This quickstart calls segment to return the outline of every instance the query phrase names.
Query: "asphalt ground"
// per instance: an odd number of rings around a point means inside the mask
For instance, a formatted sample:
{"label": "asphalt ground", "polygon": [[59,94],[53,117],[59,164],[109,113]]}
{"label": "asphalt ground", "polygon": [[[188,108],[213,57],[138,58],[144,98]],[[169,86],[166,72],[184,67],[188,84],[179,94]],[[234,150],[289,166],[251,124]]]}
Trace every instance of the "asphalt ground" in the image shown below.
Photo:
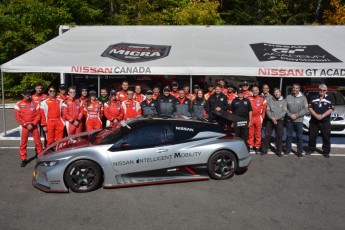
{"label": "asphalt ground", "polygon": [[[113,189],[99,189],[90,193],[83,194],[73,193],[44,193],[32,187],[31,180],[35,162],[33,161],[24,168],[19,167],[20,163],[17,147],[6,148],[12,142],[0,141],[0,167],[1,171],[0,184],[0,223],[1,229],[135,229],[277,229],[344,229],[345,223],[345,184],[345,157],[336,152],[328,159],[318,155],[308,156],[300,159],[293,155],[280,158],[274,155],[261,156],[253,154],[253,160],[247,173],[224,181],[207,181]],[[29,157],[34,156],[34,150],[29,148]]]}

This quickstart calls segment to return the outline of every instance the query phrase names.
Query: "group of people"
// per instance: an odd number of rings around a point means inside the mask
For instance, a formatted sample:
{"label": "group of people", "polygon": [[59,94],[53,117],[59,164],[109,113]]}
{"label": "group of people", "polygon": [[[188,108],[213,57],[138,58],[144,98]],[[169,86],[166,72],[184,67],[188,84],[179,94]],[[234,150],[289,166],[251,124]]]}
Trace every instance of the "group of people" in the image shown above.
{"label": "group of people", "polygon": [[[123,120],[139,116],[149,117],[160,116],[169,117],[184,116],[202,120],[214,120],[213,111],[225,111],[241,117],[247,121],[246,125],[225,127],[231,129],[247,143],[249,150],[260,151],[262,155],[266,154],[271,140],[272,131],[276,129],[277,155],[282,156],[282,138],[284,121],[286,117],[287,137],[285,154],[287,155],[291,152],[292,133],[296,131],[297,141],[297,152],[299,157],[303,157],[303,142],[302,138],[303,116],[307,114],[308,108],[312,116],[310,123],[310,129],[309,152],[315,151],[317,133],[321,130],[323,141],[323,151],[326,157],[329,157],[330,147],[329,137],[330,129],[329,117],[334,107],[334,102],[326,94],[327,89],[326,85],[320,85],[319,95],[308,104],[306,98],[301,92],[298,84],[293,85],[293,94],[284,99],[279,89],[275,88],[271,96],[268,84],[263,85],[261,95],[258,86],[253,86],[249,92],[249,82],[243,82],[238,90],[233,84],[226,85],[224,80],[220,80],[216,86],[210,84],[206,93],[197,85],[193,85],[193,93],[191,93],[188,84],[180,88],[177,82],[173,82],[171,86],[165,86],[161,92],[159,87],[148,89],[143,93],[140,85],[136,85],[134,89],[130,88],[128,81],[123,81],[119,92],[112,88],[109,92],[106,88],[102,88],[100,92],[101,96],[97,98],[95,90],[81,89],[79,98],[77,98],[76,87],[72,86],[68,88],[64,85],[60,85],[59,92],[52,86],[48,86],[48,95],[44,94],[42,84],[36,84],[34,95],[27,89],[22,92],[23,99],[17,103],[14,110],[15,116],[21,127],[20,159],[22,168],[27,164],[27,157],[26,150],[29,133],[32,133],[35,144],[36,154],[40,153],[43,149],[40,137],[40,130],[44,130],[46,139],[44,143],[45,147],[64,137],[82,132],[95,130],[116,124]],[[261,133],[263,125],[265,128],[265,136],[262,141]]]}

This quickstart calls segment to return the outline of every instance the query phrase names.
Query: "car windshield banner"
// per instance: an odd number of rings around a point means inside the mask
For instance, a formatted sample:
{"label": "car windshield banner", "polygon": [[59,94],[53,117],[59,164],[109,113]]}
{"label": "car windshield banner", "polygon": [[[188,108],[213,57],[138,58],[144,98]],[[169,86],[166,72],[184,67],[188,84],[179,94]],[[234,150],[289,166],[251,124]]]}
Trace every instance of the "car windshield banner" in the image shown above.
{"label": "car windshield banner", "polygon": [[273,61],[278,60],[280,61],[297,62],[321,63],[343,62],[329,53],[318,45],[288,45],[265,43],[257,43],[255,44],[250,44],[250,45],[256,56],[260,62],[267,61]]}
{"label": "car windshield banner", "polygon": [[160,59],[168,56],[170,51],[171,46],[159,45],[140,44],[132,43],[119,43],[111,45],[103,52],[101,56],[111,58],[120,61],[128,63],[144,62],[149,61]]}

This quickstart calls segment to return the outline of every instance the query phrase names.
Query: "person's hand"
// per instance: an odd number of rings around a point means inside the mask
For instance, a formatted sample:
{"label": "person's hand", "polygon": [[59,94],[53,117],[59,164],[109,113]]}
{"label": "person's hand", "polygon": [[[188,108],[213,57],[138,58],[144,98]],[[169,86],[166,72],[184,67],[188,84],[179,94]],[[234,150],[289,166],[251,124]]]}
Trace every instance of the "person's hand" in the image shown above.
{"label": "person's hand", "polygon": [[47,126],[43,127],[43,131],[46,132],[47,132],[47,127],[45,127]]}
{"label": "person's hand", "polygon": [[216,107],[215,109],[216,111],[220,111],[222,109],[220,107]]}
{"label": "person's hand", "polygon": [[79,125],[79,121],[75,120],[73,123],[73,125],[77,127]]}
{"label": "person's hand", "polygon": [[297,119],[297,115],[296,114],[292,114],[291,116],[290,114],[290,119],[292,120],[296,120]]}
{"label": "person's hand", "polygon": [[322,120],[323,118],[324,117],[320,114],[317,114],[317,117],[315,117],[319,120]]}
{"label": "person's hand", "polygon": [[33,125],[31,124],[29,124],[25,127],[29,130],[32,130],[33,129]]}
{"label": "person's hand", "polygon": [[115,119],[113,121],[114,124],[118,123],[118,121],[119,120]]}

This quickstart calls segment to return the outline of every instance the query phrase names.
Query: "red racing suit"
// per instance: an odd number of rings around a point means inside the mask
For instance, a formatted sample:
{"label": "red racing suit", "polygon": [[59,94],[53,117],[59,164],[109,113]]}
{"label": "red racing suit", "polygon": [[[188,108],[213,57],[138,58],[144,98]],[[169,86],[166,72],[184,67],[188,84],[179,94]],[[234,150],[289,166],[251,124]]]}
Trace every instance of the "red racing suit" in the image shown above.
{"label": "red racing suit", "polygon": [[[14,108],[15,116],[16,119],[21,126],[21,132],[20,155],[20,160],[27,160],[27,144],[30,131],[31,132],[35,143],[36,155],[38,155],[42,150],[42,144],[40,138],[39,131],[37,126],[40,120],[40,115],[39,104],[32,100],[27,100],[23,99],[16,104]],[[29,131],[26,126],[30,124],[34,127]]]}
{"label": "red racing suit", "polygon": [[142,113],[140,105],[140,103],[133,99],[129,99],[123,102],[122,101],[122,105],[124,112],[124,119],[126,119],[131,118],[136,116],[140,116]]}
{"label": "red racing suit", "polygon": [[127,91],[122,90],[118,92],[117,91],[116,98],[117,100],[121,102],[122,102],[128,99],[127,92]]}
{"label": "red racing suit", "polygon": [[87,101],[84,105],[84,114],[86,118],[86,131],[88,131],[97,130],[102,128],[102,122],[101,120],[103,116],[103,106],[101,102],[94,100],[96,101],[90,101],[90,104],[88,105]]}
{"label": "red racing suit", "polygon": [[194,99],[194,98],[193,94],[187,93],[185,95],[186,99],[187,98],[191,101],[195,100]]}
{"label": "red racing suit", "polygon": [[[68,98],[63,105],[63,118],[66,122],[66,127],[67,133],[69,136],[75,134],[81,133],[82,131],[82,123],[81,123],[83,116],[83,109],[81,101],[77,99]],[[78,124],[76,127],[73,123],[78,120]]]}
{"label": "red racing suit", "polygon": [[[267,107],[266,101],[264,97],[257,95],[259,96],[251,96],[247,99],[251,102],[252,110],[252,117],[251,122],[249,127],[248,140],[247,142],[248,146],[256,147],[260,147],[261,145],[261,135],[262,123],[264,116],[265,118],[266,105]],[[254,136],[255,138],[255,144],[254,141]]]}
{"label": "red racing suit", "polygon": [[107,119],[107,120],[106,126],[119,122],[122,120],[123,120],[124,114],[124,110],[123,110],[121,102],[114,100],[110,100],[104,104],[104,114]]}
{"label": "red racing suit", "polygon": [[64,128],[65,124],[63,118],[62,112],[63,102],[61,99],[48,97],[49,98],[45,100],[40,103],[41,119],[41,126],[43,127],[47,127],[46,137],[47,139],[47,146],[48,146],[58,140],[62,139],[64,134]]}
{"label": "red racing suit", "polygon": [[[86,117],[84,115],[81,121],[82,128],[82,132],[86,131],[86,124],[85,126],[86,121]],[[88,97],[84,97],[82,96],[78,99],[82,102],[81,103],[82,108],[84,108],[84,103],[85,105],[87,98],[88,100]]]}
{"label": "red racing suit", "polygon": [[153,94],[152,97],[154,100],[158,100],[157,99],[160,94]]}
{"label": "red racing suit", "polygon": [[38,94],[36,93],[32,95],[32,100],[37,103],[39,104],[40,102],[48,98],[49,97],[45,94]]}
{"label": "red racing suit", "polygon": [[227,96],[228,100],[228,104],[231,105],[232,101],[238,96],[236,94],[232,92],[233,93],[226,93],[225,95]]}
{"label": "red racing suit", "polygon": [[206,92],[204,96],[206,100],[210,99],[208,98],[214,93],[208,92],[207,93]]}
{"label": "red racing suit", "polygon": [[247,90],[243,91],[243,97],[246,98],[250,98],[248,97],[253,96],[253,93],[251,91]]}
{"label": "red racing suit", "polygon": [[146,99],[146,98],[147,97],[142,94],[140,94],[134,93],[134,99],[140,103]]}
{"label": "red racing suit", "polygon": [[59,93],[57,97],[58,98],[64,101],[65,101],[70,97],[68,95],[64,95],[60,93]]}
{"label": "red racing suit", "polygon": [[177,91],[176,92],[172,91],[171,90],[170,94],[175,97],[177,98],[179,95]]}

